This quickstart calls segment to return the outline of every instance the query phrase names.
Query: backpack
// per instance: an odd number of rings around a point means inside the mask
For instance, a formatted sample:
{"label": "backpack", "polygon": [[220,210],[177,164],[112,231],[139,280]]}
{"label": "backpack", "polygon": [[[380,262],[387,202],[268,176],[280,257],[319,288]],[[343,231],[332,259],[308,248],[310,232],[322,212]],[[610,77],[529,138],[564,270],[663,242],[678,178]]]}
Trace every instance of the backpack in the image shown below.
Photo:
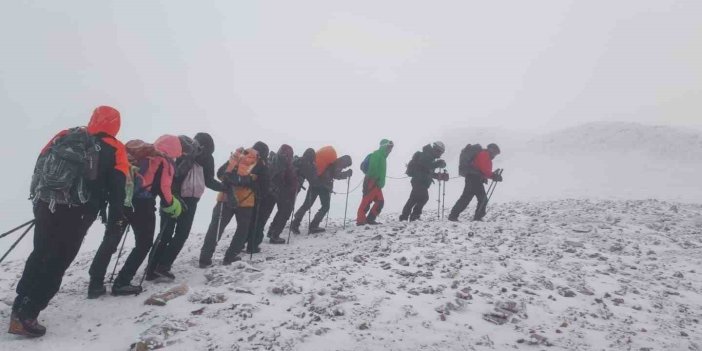
{"label": "backpack", "polygon": [[138,139],[134,139],[136,140],[131,140],[125,144],[125,146],[130,164],[137,166],[143,160],[149,157],[155,157],[164,156],[164,154],[156,149],[154,145],[143,141]]}
{"label": "backpack", "polygon": [[369,169],[370,158],[372,154],[368,154],[364,159],[360,165],[361,172],[362,171],[366,175]]}
{"label": "backpack", "polygon": [[406,175],[410,177],[413,177],[417,175],[417,171],[419,160],[421,156],[421,151],[420,153],[419,151],[415,153],[410,161],[407,165],[406,171]]}
{"label": "backpack", "polygon": [[479,152],[483,150],[482,146],[479,144],[468,144],[461,152],[459,156],[459,176],[465,176],[471,172],[472,166],[473,161]]}
{"label": "backpack", "polygon": [[270,152],[268,159],[269,170],[270,188],[270,193],[275,193],[279,192],[277,179],[283,175],[286,170],[286,166],[284,162],[276,152]]}
{"label": "backpack", "polygon": [[63,132],[51,142],[46,151],[39,157],[35,166],[30,192],[30,199],[36,201],[41,200],[49,203],[49,208],[53,212],[57,204],[68,205],[81,205],[87,203],[90,199],[90,191],[88,183],[97,179],[100,148],[97,137],[90,135],[85,128],[78,127]]}
{"label": "backpack", "polygon": [[179,157],[175,171],[174,179],[182,179],[186,177],[194,166],[196,159],[200,154],[202,149],[197,141],[192,139],[187,136],[181,135],[177,138],[179,138],[183,152],[181,156]]}

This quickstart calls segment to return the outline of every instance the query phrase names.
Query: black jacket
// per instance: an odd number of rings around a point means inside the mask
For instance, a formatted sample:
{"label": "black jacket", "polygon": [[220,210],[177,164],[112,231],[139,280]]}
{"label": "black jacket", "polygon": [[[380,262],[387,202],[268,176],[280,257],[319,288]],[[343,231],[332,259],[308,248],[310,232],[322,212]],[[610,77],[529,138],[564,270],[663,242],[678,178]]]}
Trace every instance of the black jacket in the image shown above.
{"label": "black jacket", "polygon": [[433,149],[431,145],[425,145],[422,150],[417,152],[413,157],[414,166],[413,170],[412,183],[418,185],[423,186],[428,188],[433,182],[433,181],[437,176],[435,172],[436,169],[446,164],[435,156]]}

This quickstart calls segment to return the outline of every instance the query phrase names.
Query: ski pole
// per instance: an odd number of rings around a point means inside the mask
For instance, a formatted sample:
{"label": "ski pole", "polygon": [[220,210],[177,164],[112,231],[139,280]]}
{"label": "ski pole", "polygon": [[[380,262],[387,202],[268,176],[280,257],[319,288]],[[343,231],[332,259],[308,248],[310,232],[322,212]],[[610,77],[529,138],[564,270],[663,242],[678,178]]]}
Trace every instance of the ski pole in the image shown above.
{"label": "ski pole", "polygon": [[130,229],[130,225],[128,224],[125,228],[125,229],[122,233],[123,237],[122,242],[117,258],[115,262],[114,268],[109,280],[109,283],[112,283],[120,259],[122,255],[126,240],[127,237]]}
{"label": "ski pole", "polygon": [[350,183],[351,177],[347,178],[347,189],[346,196],[345,209],[344,216],[343,229],[345,229],[347,216],[348,205],[348,201],[350,189]]}
{"label": "ski pole", "polygon": [[0,239],[5,237],[17,231],[22,228],[35,222],[35,220],[33,219],[11,230],[0,235]]}
{"label": "ski pole", "polygon": [[0,258],[0,262],[1,264],[4,260],[9,254],[18,244],[26,235],[35,225],[34,221],[31,222],[31,223],[19,238],[15,241],[4,255]]}

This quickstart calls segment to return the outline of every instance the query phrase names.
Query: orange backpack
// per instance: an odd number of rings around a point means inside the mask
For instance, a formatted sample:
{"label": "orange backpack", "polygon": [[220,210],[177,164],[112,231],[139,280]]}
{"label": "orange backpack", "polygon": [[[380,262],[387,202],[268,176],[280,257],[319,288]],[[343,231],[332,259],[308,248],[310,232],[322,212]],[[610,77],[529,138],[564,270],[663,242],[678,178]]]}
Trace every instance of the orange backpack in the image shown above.
{"label": "orange backpack", "polygon": [[316,158],[317,174],[320,175],[331,165],[335,162],[337,158],[337,154],[335,149],[331,146],[326,146],[319,149],[316,153]]}

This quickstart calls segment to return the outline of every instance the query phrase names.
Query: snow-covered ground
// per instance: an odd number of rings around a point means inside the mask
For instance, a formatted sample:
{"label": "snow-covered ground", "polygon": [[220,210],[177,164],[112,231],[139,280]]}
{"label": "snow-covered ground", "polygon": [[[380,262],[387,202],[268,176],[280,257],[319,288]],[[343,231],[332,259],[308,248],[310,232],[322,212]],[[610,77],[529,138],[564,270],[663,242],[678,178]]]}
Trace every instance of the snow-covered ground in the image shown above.
{"label": "snow-covered ground", "polygon": [[[291,245],[263,245],[263,252],[236,265],[197,269],[197,256],[203,235],[192,235],[174,269],[179,281],[172,284],[146,284],[147,292],[140,296],[86,300],[87,270],[94,252],[82,252],[68,272],[61,290],[40,319],[49,329],[46,337],[32,341],[0,333],[0,350],[127,350],[139,340],[153,347],[164,345],[170,350],[452,350],[560,349],[569,350],[702,350],[702,205],[647,200],[627,201],[561,200],[538,202],[510,202],[491,206],[486,222],[452,223],[435,219],[436,213],[426,213],[422,222],[398,223],[394,215],[387,215],[385,226],[341,229],[341,223],[332,219],[327,233],[317,236],[293,236]],[[22,260],[13,261],[0,267],[0,320],[8,321],[14,285],[21,272]],[[160,308],[143,305],[149,294],[162,291],[183,282],[189,285],[189,292]],[[218,264],[232,231],[222,241],[215,258]]]}

